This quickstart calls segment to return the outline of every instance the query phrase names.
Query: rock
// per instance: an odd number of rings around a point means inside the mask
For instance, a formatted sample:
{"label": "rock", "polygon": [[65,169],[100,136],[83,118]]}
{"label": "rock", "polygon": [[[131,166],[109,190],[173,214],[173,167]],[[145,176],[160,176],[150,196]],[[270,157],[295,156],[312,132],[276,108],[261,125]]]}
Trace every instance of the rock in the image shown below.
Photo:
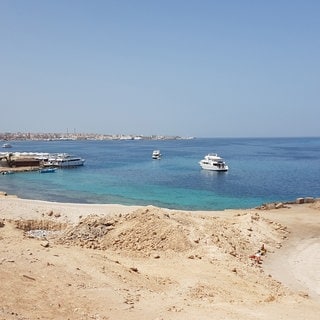
{"label": "rock", "polygon": [[316,200],[312,197],[306,197],[305,199],[304,197],[304,202],[307,203],[314,203],[315,201]]}
{"label": "rock", "polygon": [[48,246],[49,248],[49,242],[45,240],[46,241],[42,241],[40,245],[43,247],[47,248]]}
{"label": "rock", "polygon": [[300,291],[298,292],[299,296],[300,296],[304,298],[309,298],[309,294],[306,292]]}
{"label": "rock", "polygon": [[304,202],[304,198],[297,198],[296,200],[296,204],[303,204]]}
{"label": "rock", "polygon": [[275,206],[276,209],[279,209],[284,207],[284,205],[281,201],[279,204],[278,202]]}

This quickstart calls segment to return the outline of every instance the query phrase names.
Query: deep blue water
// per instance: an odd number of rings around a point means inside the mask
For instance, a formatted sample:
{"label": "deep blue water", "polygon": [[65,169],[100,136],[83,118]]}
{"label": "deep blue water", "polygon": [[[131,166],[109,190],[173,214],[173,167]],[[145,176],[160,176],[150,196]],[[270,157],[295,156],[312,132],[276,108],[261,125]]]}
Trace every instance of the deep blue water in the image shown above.
{"label": "deep blue water", "polygon": [[[73,169],[59,169],[55,173],[41,174],[37,172],[0,175],[0,190],[25,198],[64,202],[93,203],[113,203],[131,205],[152,205],[169,208],[192,210],[218,210],[230,208],[245,208],[254,207],[263,203],[277,201],[291,201],[298,197],[320,197],[320,138],[236,138],[221,138],[217,139],[170,140],[162,141],[137,140],[127,141],[12,141],[13,148],[9,151],[52,152],[65,152],[86,158],[85,166]],[[198,163],[206,153],[215,152],[224,158],[229,166],[229,172],[210,172],[202,170]],[[163,156],[161,160],[151,160],[151,154],[154,149],[160,149]]]}

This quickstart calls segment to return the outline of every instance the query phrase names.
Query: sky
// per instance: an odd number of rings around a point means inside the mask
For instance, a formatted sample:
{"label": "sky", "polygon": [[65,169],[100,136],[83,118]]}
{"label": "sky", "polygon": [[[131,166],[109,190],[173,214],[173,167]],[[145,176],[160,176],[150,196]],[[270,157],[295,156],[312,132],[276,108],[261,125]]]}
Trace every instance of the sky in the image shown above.
{"label": "sky", "polygon": [[314,0],[228,0],[90,0],[0,0],[0,132],[41,132],[154,135],[175,135],[189,137],[279,137],[320,136],[320,1]]}

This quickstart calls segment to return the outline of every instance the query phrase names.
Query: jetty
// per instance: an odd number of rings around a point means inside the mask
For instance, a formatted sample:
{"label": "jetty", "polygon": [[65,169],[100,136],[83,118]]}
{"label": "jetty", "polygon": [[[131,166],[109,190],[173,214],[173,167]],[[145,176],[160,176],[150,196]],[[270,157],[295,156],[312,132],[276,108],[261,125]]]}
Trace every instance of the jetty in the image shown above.
{"label": "jetty", "polygon": [[71,168],[76,167],[83,166],[85,162],[85,159],[75,156],[70,155],[66,153],[53,153],[55,154],[47,153],[21,152],[8,152],[6,153],[0,153],[0,173],[4,174],[5,173],[32,171],[38,170],[44,168],[51,168],[55,167],[60,168]]}
{"label": "jetty", "polygon": [[4,153],[0,153],[0,173],[5,174],[19,172],[38,171],[43,165],[43,157],[48,153],[38,153],[16,152],[6,152]]}

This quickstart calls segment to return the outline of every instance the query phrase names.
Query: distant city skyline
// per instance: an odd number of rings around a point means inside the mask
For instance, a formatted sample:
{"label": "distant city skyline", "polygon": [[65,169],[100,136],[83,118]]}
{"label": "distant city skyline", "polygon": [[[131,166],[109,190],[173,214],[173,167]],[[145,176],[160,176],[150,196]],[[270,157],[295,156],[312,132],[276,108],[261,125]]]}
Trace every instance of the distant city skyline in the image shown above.
{"label": "distant city skyline", "polygon": [[192,137],[295,137],[320,136],[319,124],[320,112],[319,98],[320,58],[320,2],[315,0],[297,1],[237,1],[193,0],[135,1],[97,0],[93,1],[75,0],[62,1],[20,0],[1,0],[0,5],[0,107],[1,113],[0,132],[72,132],[103,134],[154,135]]}
{"label": "distant city skyline", "polygon": [[37,132],[26,132],[28,133],[20,132],[0,132],[0,140],[6,141],[15,140],[139,140],[143,139],[148,140],[157,140],[188,139],[192,139],[196,137],[167,136],[163,135],[149,135],[151,136],[143,135],[121,134],[108,134],[86,133],[62,133],[54,132],[56,133],[45,132],[41,133]]}

